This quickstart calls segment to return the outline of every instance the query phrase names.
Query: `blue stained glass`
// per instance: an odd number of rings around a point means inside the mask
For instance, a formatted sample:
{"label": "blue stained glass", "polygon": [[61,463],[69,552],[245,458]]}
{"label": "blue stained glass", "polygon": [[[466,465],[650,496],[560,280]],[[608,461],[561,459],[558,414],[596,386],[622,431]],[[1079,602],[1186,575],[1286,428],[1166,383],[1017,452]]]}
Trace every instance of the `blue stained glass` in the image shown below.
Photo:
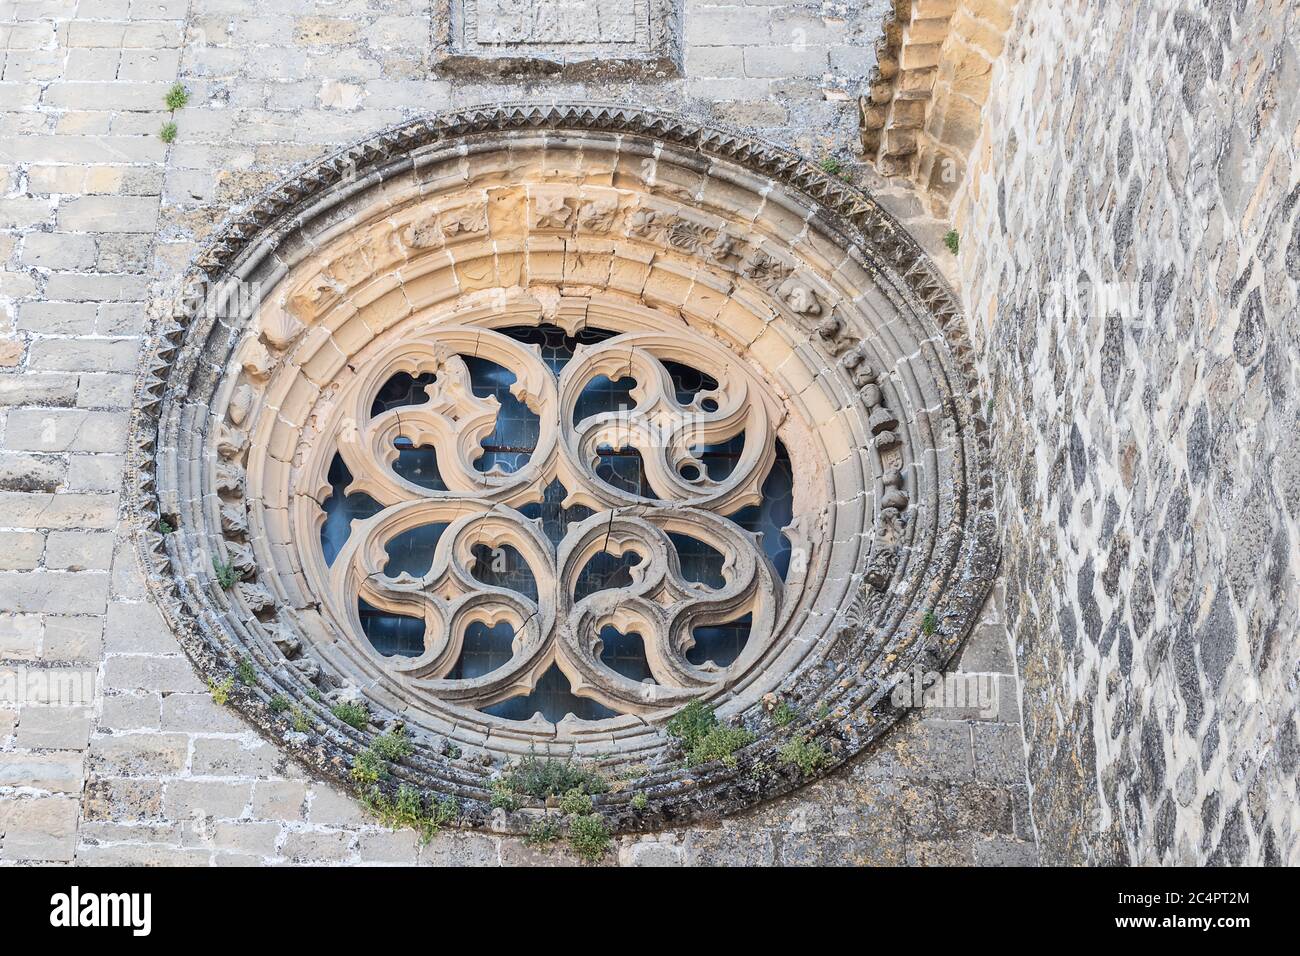
{"label": "blue stained glass", "polygon": [[617,673],[634,681],[641,682],[652,678],[645,652],[642,636],[636,632],[625,634],[612,626],[607,626],[602,629],[600,636],[603,644],[600,660]]}
{"label": "blue stained glass", "polygon": [[695,538],[683,534],[670,532],[668,536],[676,549],[682,576],[688,581],[701,583],[715,589],[723,586],[725,582],[722,572],[725,557],[713,547]]}
{"label": "blue stained glass", "polygon": [[561,720],[569,713],[582,720],[599,720],[619,716],[615,712],[591,699],[579,697],[573,694],[569,682],[556,665],[552,665],[542,676],[531,693],[504,701],[481,709],[485,713],[505,719],[521,721],[531,719],[535,713],[541,712],[544,719],[553,722]]}
{"label": "blue stained glass", "polygon": [[447,522],[419,526],[400,533],[387,542],[386,551],[389,559],[384,572],[389,577],[395,578],[404,572],[416,578],[420,578],[428,572],[432,564],[435,549],[441,536],[448,526]]}
{"label": "blue stained glass", "polygon": [[376,651],[385,656],[417,657],[424,651],[424,623],[421,619],[379,609],[358,597],[358,606],[362,629]]}
{"label": "blue stained glass", "polygon": [[451,671],[447,674],[447,678],[455,680],[476,678],[485,675],[507,663],[512,655],[513,627],[507,622],[503,621],[492,627],[480,622],[471,623],[466,629],[463,640],[461,654]]}
{"label": "blue stained glass", "polygon": [[486,472],[498,467],[504,472],[514,473],[526,464],[538,441],[540,430],[540,421],[537,415],[511,393],[510,388],[516,381],[516,375],[501,365],[477,357],[461,356],[470,373],[472,391],[480,398],[494,396],[500,404],[493,432],[482,441],[484,452],[475,464],[477,471]]}
{"label": "blue stained glass", "polygon": [[327,565],[331,565],[350,536],[351,525],[354,520],[363,520],[376,514],[383,508],[373,498],[365,494],[345,495],[344,489],[354,480],[340,455],[336,454],[332,462],[327,476],[332,492],[322,505],[326,518],[320,533],[323,554]]}
{"label": "blue stained glass", "polygon": [[748,640],[752,624],[752,616],[748,614],[733,621],[722,624],[696,627],[692,633],[696,643],[685,655],[690,663],[700,666],[711,660],[720,667],[727,667],[738,658]]}
{"label": "blue stained glass", "polygon": [[485,544],[475,544],[472,549],[475,562],[472,572],[474,577],[485,584],[517,592],[535,601],[539,598],[534,574],[523,557],[513,546],[504,545],[494,549]]}

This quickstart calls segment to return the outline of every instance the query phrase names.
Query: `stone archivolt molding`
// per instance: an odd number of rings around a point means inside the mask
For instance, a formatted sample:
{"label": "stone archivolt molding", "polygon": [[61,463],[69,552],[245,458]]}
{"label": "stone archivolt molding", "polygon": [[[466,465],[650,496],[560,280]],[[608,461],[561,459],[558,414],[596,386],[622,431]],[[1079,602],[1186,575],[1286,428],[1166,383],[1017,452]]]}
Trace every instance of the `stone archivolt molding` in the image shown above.
{"label": "stone archivolt molding", "polygon": [[[596,760],[617,774],[635,766],[640,778],[597,802],[613,826],[631,830],[732,811],[803,782],[775,753],[795,734],[820,740],[837,764],[863,749],[900,716],[888,699],[893,679],[913,666],[940,667],[952,656],[987,593],[997,561],[986,433],[971,403],[974,373],[956,304],[918,248],[871,199],[786,152],[740,136],[637,109],[585,105],[478,109],[398,126],[277,187],[229,224],[195,262],[185,299],[160,319],[141,376],[133,430],[131,514],[152,592],[200,672],[217,681],[247,660],[259,678],[231,695],[241,713],[309,767],[342,780],[372,731],[402,720],[417,747],[393,777],[460,799],[465,823],[487,823],[490,777],[512,753]],[[474,468],[498,408],[470,390],[465,355],[492,360],[516,374],[511,393],[539,417],[537,444],[517,471]],[[799,555],[783,582],[753,537],[724,516],[758,500],[779,437],[793,462],[795,519],[784,533]],[[758,736],[734,761],[682,770],[661,728],[680,705],[696,698]],[[479,709],[528,690],[555,664],[579,694],[618,712],[607,720],[505,721]],[[319,543],[334,454],[382,510],[358,522],[331,565]],[[425,621],[424,653],[386,658],[369,645],[359,622],[356,599]],[[480,678],[450,679],[467,625],[505,622],[515,631],[510,662]],[[500,330],[542,324],[610,332],[553,375],[535,350]],[[726,668],[689,662],[692,627],[751,615],[751,636]],[[520,514],[555,479],[594,516],[574,523],[557,546]],[[474,578],[474,544],[514,548],[537,580],[537,600]],[[430,522],[447,525],[423,577],[385,574],[387,541]],[[642,635],[653,682],[633,682],[600,662],[598,633],[605,624]],[[601,445],[637,448],[657,498],[643,498],[599,479],[592,462]],[[599,552],[640,556],[631,586],[575,598],[576,574]],[[633,378],[632,411],[573,420],[580,389],[597,376]],[[668,534],[694,537],[722,554],[725,584],[713,589],[683,579]],[[416,486],[392,470],[396,437],[435,447],[447,492]],[[396,373],[433,374],[426,403],[371,414],[376,391]],[[742,450],[726,478],[708,478],[693,449],[745,435]],[[718,384],[682,405],[662,363],[689,364]],[[374,726],[360,733],[331,715],[331,702],[364,697]],[[256,300],[230,308],[225,289],[232,278],[262,290]],[[273,696],[311,715],[312,732],[295,733]],[[802,716],[780,728],[766,714],[782,698]],[[229,591],[219,586],[214,559],[244,575]]]}
{"label": "stone archivolt molding", "polygon": [[1017,0],[894,0],[877,46],[878,60],[867,95],[860,99],[860,135],[865,154],[883,175],[906,177],[921,187],[935,216],[947,218],[951,201],[965,178],[967,159],[980,130],[982,109],[988,96],[994,63],[1001,54]]}

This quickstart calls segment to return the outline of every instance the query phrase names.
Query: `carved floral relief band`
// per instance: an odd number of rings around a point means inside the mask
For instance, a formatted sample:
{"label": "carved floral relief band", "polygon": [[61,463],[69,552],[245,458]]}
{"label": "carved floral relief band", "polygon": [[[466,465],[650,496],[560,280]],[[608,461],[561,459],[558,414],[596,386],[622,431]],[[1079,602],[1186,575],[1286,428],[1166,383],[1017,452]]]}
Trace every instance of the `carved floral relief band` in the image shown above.
{"label": "carved floral relief band", "polygon": [[[611,823],[629,829],[733,811],[804,781],[774,755],[794,735],[821,741],[838,764],[869,745],[900,716],[888,701],[892,678],[918,662],[930,670],[947,663],[979,610],[997,560],[987,437],[976,412],[961,313],[919,249],[871,199],[786,152],[743,137],[635,109],[577,106],[473,109],[396,127],[279,186],[228,223],[192,267],[190,305],[161,317],[141,376],[134,430],[132,517],[154,595],[200,672],[216,681],[247,660],[259,679],[231,696],[242,715],[315,771],[341,779],[372,731],[400,719],[417,747],[394,777],[460,800],[467,823],[487,823],[490,777],[511,754],[543,753],[598,761],[615,773],[638,767],[639,779],[597,801]],[[699,699],[758,736],[734,761],[681,769],[662,727],[682,704]],[[550,673],[593,708],[586,716],[503,716],[502,703],[536,694]],[[789,464],[792,519],[760,535],[746,517],[765,506],[779,456]],[[471,641],[504,627],[509,644],[487,672],[470,674],[462,659]],[[699,658],[705,630],[744,621],[743,643],[730,658]],[[233,279],[263,290],[235,311],[197,307],[204,293]],[[505,465],[493,458],[509,407],[532,431]],[[329,509],[364,498],[371,510],[344,521],[336,554],[324,549]],[[330,714],[338,699],[365,699],[375,727],[360,733]],[[607,654],[615,635],[638,635],[643,662],[632,676]],[[366,628],[377,618],[410,622],[408,646],[396,653]],[[275,696],[310,715],[313,731],[301,734],[269,704]],[[399,543],[426,535],[422,566],[397,570]],[[414,480],[405,463],[418,453],[436,456],[437,481]],[[596,388],[627,388],[623,408],[590,411]],[[410,403],[381,408],[380,397],[399,378],[412,384]],[[492,578],[483,551],[511,555],[516,576]],[[587,590],[593,560],[632,565]],[[778,698],[802,716],[779,728],[766,715]],[[636,466],[639,484],[616,480],[611,455]],[[493,368],[508,386],[490,394],[474,376]],[[569,345],[558,359],[536,344],[543,332]],[[717,566],[708,582],[693,572],[705,552]],[[797,559],[774,564],[774,537]],[[548,501],[563,525],[536,517]],[[224,589],[214,563],[240,579]]]}

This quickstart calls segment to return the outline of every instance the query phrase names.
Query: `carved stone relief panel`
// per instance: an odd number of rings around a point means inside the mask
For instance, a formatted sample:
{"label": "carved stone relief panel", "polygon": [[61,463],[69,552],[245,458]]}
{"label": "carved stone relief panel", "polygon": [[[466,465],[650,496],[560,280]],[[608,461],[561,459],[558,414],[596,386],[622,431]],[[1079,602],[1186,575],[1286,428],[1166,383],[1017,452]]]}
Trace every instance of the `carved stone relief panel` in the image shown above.
{"label": "carved stone relief panel", "polygon": [[680,13],[675,0],[436,0],[434,11],[434,33],[440,71],[461,74],[561,74],[574,79],[622,78],[652,79],[680,76]]}

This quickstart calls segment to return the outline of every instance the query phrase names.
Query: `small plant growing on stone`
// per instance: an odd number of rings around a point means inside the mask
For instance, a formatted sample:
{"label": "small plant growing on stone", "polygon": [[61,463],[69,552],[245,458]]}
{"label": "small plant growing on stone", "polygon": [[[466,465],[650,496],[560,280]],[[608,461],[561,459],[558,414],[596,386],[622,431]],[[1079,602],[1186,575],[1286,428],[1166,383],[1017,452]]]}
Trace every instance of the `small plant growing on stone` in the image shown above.
{"label": "small plant growing on stone", "polygon": [[937,628],[938,619],[933,610],[927,610],[922,618],[921,627],[923,633],[927,635],[932,635]]}
{"label": "small plant growing on stone", "polygon": [[413,753],[413,746],[404,728],[399,727],[391,731],[377,736],[372,743],[371,748],[378,757],[389,762],[398,762]]}
{"label": "small plant growing on stone", "polygon": [[448,744],[445,754],[449,759],[456,760],[462,756],[462,751],[460,747],[454,744]]}
{"label": "small plant growing on stone", "polygon": [[322,696],[320,690],[313,687],[308,691],[308,695],[313,701],[320,702],[322,701]]}
{"label": "small plant growing on stone", "polygon": [[209,688],[211,696],[214,702],[220,706],[225,706],[228,702],[234,686],[234,677],[228,676],[219,682],[209,680]]}
{"label": "small plant growing on stone", "polygon": [[559,840],[561,836],[561,831],[558,823],[552,817],[547,816],[533,824],[522,839],[526,845],[534,847],[545,847]]}
{"label": "small plant growing on stone", "polygon": [[159,131],[159,137],[164,143],[169,144],[175,140],[178,132],[178,128],[175,122],[170,121],[163,124]]}
{"label": "small plant growing on stone", "polygon": [[492,809],[503,809],[509,813],[519,808],[519,797],[504,778],[500,778],[492,782],[491,789],[490,805]]}
{"label": "small plant growing on stone", "polygon": [[243,578],[243,574],[231,565],[214,557],[213,567],[218,583],[223,590],[229,590]]}
{"label": "small plant growing on stone", "polygon": [[414,787],[404,783],[399,787],[395,797],[390,797],[377,787],[371,788],[363,798],[364,803],[383,825],[393,828],[410,828],[419,831],[422,842],[427,842],[445,826],[455,822],[461,810],[455,798],[427,799]]}
{"label": "small plant growing on stone", "polygon": [[817,720],[823,720],[830,715],[831,710],[829,706],[824,702],[819,705],[814,714],[814,718]]}
{"label": "small plant growing on stone", "polygon": [[820,169],[829,175],[848,180],[848,174],[846,168],[841,160],[833,156],[826,156],[818,164]]}
{"label": "small plant growing on stone", "polygon": [[943,240],[944,244],[953,255],[957,255],[959,251],[959,246],[960,240],[959,233],[955,230],[951,230],[945,234]]}
{"label": "small plant growing on stone", "polygon": [[634,811],[641,812],[648,808],[648,799],[645,793],[639,792],[633,796],[630,802],[631,807]]}
{"label": "small plant growing on stone", "polygon": [[606,793],[609,789],[609,782],[598,772],[571,762],[530,757],[524,759],[518,766],[503,778],[505,784],[512,792],[542,799],[552,796],[560,797],[575,789],[588,794]]}
{"label": "small plant growing on stone", "polygon": [[772,712],[771,717],[772,722],[778,727],[785,727],[797,720],[801,716],[800,712],[785,701],[781,701]]}
{"label": "small plant growing on stone", "polygon": [[251,686],[257,683],[257,676],[256,671],[251,661],[247,657],[241,658],[237,666],[237,674],[241,683],[247,686]]}
{"label": "small plant growing on stone", "polygon": [[175,529],[165,517],[161,517],[158,522],[157,529],[160,534],[165,536],[173,533]]}
{"label": "small plant growing on stone", "polygon": [[294,707],[291,715],[292,725],[295,732],[300,733],[308,733],[312,728],[312,723],[307,713],[301,707]]}
{"label": "small plant growing on stone", "polygon": [[331,709],[331,713],[341,721],[359,730],[364,730],[369,721],[369,713],[364,704],[353,702],[340,702]]}
{"label": "small plant growing on stone", "polygon": [[278,715],[282,714],[290,708],[290,704],[287,698],[280,694],[275,694],[269,700],[268,705],[273,714]]}
{"label": "small plant growing on stone", "polygon": [[699,700],[689,703],[669,720],[665,728],[666,733],[679,741],[684,750],[691,751],[707,733],[717,725],[717,719],[712,709]]}
{"label": "small plant growing on stone", "polygon": [[611,834],[599,815],[591,814],[572,818],[569,824],[569,844],[579,857],[588,862],[595,862],[601,859],[607,851],[611,841]]}
{"label": "small plant growing on stone", "polygon": [[180,82],[176,82],[170,87],[165,95],[164,100],[168,110],[173,111],[181,109],[187,105],[189,97],[189,93]]}
{"label": "small plant growing on stone", "polygon": [[810,775],[828,764],[830,760],[830,754],[820,741],[810,740],[800,735],[793,738],[779,749],[778,756],[782,764],[797,766],[803,775]]}
{"label": "small plant growing on stone", "polygon": [[688,768],[720,759],[728,766],[736,766],[735,752],[755,739],[755,735],[748,730],[720,725],[713,710],[699,701],[693,701],[671,718],[665,728],[668,735],[678,740],[686,753],[685,763]]}
{"label": "small plant growing on stone", "polygon": [[371,747],[359,752],[354,759],[350,774],[353,780],[361,787],[367,789],[373,787],[388,776],[388,771],[385,763]]}
{"label": "small plant growing on stone", "polygon": [[686,756],[686,766],[692,767],[718,760],[728,767],[734,767],[738,763],[734,753],[756,739],[756,735],[743,728],[718,725],[708,732]]}
{"label": "small plant growing on stone", "polygon": [[593,808],[592,797],[580,789],[575,788],[566,792],[560,801],[559,808],[564,815],[582,816],[590,814]]}

